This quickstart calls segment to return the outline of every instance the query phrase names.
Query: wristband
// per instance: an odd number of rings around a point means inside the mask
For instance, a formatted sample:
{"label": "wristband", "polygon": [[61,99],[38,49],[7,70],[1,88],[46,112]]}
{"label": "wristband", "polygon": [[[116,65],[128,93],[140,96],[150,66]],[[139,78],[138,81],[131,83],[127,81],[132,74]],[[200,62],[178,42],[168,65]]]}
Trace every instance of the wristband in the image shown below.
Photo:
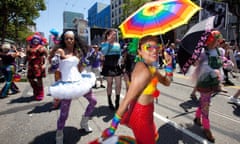
{"label": "wristband", "polygon": [[115,114],[112,120],[111,126],[103,132],[102,136],[106,138],[106,137],[110,137],[110,136],[114,135],[115,132],[120,122],[121,118],[120,116],[115,113]]}

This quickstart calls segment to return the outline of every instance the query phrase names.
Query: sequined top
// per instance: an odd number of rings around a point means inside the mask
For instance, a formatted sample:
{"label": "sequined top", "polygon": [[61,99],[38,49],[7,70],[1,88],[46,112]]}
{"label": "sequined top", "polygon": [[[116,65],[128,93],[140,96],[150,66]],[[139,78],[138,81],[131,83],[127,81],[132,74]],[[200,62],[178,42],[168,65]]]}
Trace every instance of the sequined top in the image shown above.
{"label": "sequined top", "polygon": [[156,75],[155,77],[154,75],[156,71],[156,68],[152,66],[148,66],[149,69],[152,75],[152,78],[149,83],[146,87],[142,93],[144,95],[152,95],[154,97],[158,97],[160,93],[158,89],[157,88],[158,79]]}

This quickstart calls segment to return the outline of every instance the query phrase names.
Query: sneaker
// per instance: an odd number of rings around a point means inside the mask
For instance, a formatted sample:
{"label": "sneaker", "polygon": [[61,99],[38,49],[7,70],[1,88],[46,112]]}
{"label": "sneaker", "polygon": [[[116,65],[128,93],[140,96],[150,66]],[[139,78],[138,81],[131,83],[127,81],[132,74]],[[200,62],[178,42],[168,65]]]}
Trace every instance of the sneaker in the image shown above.
{"label": "sneaker", "polygon": [[235,104],[240,105],[240,100],[239,99],[232,96],[229,98],[229,100],[230,102]]}
{"label": "sneaker", "polygon": [[104,85],[100,85],[101,88],[105,88],[105,86]]}
{"label": "sneaker", "polygon": [[98,88],[96,84],[91,88],[96,89]]}
{"label": "sneaker", "polygon": [[8,94],[12,95],[16,94],[21,92],[18,90],[14,90],[10,93]]}

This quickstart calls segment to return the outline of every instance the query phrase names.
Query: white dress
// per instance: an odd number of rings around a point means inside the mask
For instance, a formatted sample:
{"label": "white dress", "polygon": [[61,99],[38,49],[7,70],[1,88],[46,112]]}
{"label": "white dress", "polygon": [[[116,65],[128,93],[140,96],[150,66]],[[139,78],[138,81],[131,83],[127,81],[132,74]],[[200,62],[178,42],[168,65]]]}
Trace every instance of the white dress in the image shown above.
{"label": "white dress", "polygon": [[95,74],[91,72],[84,71],[80,73],[78,70],[78,66],[79,60],[77,57],[74,56],[69,58],[60,60],[59,65],[59,69],[61,73],[61,80],[58,81],[49,87],[49,92],[54,98],[65,99],[71,99],[78,98],[89,92],[92,87],[94,86],[96,79]]}

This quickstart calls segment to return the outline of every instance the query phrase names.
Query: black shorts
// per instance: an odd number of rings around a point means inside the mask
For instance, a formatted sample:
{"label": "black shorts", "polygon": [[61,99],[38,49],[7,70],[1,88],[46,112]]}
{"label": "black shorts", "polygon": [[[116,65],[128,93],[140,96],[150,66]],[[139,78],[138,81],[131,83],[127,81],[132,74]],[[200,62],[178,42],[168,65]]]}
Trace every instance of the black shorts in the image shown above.
{"label": "black shorts", "polygon": [[118,66],[113,66],[103,65],[103,66],[102,70],[101,75],[106,76],[120,76],[122,73],[122,69]]}

